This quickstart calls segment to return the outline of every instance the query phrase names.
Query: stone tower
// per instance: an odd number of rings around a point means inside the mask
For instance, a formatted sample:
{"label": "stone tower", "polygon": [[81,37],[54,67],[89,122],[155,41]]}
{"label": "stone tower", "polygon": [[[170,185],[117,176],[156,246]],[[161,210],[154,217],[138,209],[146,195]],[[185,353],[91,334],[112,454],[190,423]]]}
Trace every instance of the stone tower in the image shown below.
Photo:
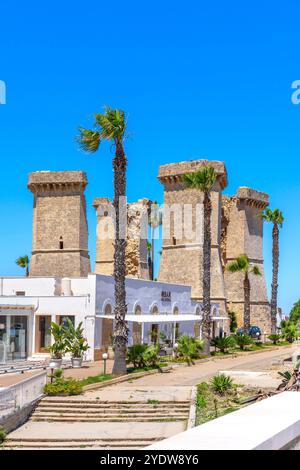
{"label": "stone tower", "polygon": [[29,174],[28,188],[34,195],[33,232],[33,243],[30,270],[30,276],[85,277],[90,271],[90,261],[88,251],[88,230],[86,214],[86,203],[84,193],[87,182],[86,173],[79,171],[67,171],[57,172],[42,171]]}
{"label": "stone tower", "polygon": [[[148,255],[147,246],[148,213],[150,201],[147,199],[141,199],[136,202],[127,204],[127,235],[126,258],[126,276],[144,279],[149,279]],[[114,264],[114,232],[115,216],[113,204],[106,198],[95,198],[93,205],[97,212],[97,233],[95,273],[100,274],[112,275]]]}
{"label": "stone tower", "polygon": [[237,273],[233,274],[225,270],[225,265],[241,254],[246,254],[252,264],[258,266],[262,275],[257,277],[250,273],[251,297],[251,324],[259,326],[264,331],[270,332],[270,307],[268,299],[264,270],[263,253],[263,222],[260,216],[262,212],[269,204],[269,198],[267,194],[245,187],[240,187],[237,192],[236,196],[231,197],[223,196],[222,219],[222,241],[221,245],[222,257],[228,304],[228,309],[233,311],[237,314],[238,326],[243,326],[244,301],[243,292],[243,273]]}
{"label": "stone tower", "polygon": [[[164,209],[163,218],[164,234],[163,247],[158,281],[186,284],[192,286],[192,298],[202,300],[203,252],[203,194],[198,190],[186,188],[182,180],[183,174],[197,171],[206,166],[212,166],[217,174],[217,179],[211,193],[212,207],[212,240],[211,263],[212,268],[211,277],[211,300],[219,303],[223,314],[226,310],[225,286],[220,253],[221,213],[222,190],[227,186],[227,173],[224,163],[219,161],[195,160],[160,166],[158,179],[164,186]],[[180,234],[180,227],[184,228]]]}

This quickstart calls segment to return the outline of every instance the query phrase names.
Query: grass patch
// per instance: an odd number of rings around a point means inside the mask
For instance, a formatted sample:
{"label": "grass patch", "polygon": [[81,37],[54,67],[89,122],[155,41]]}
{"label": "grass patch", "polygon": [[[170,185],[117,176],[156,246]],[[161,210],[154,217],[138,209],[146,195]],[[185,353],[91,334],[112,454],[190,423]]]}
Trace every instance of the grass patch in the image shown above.
{"label": "grass patch", "polygon": [[130,373],[136,373],[149,371],[154,370],[160,369],[160,366],[158,365],[156,366],[146,366],[141,368],[137,368],[131,367],[127,368],[127,372]]}
{"label": "grass patch", "polygon": [[91,376],[90,376],[85,379],[80,380],[80,383],[82,387],[88,385],[106,381],[114,378],[113,375],[109,374],[103,375],[105,374],[99,374],[101,375]]}
{"label": "grass patch", "polygon": [[197,385],[196,410],[196,425],[200,425],[214,419],[237,410],[247,405],[249,403],[244,403],[247,398],[254,395],[254,391],[246,390],[241,386],[232,383],[232,387],[221,394],[215,391],[212,384],[212,381],[209,382],[203,382]]}
{"label": "grass patch", "polygon": [[152,399],[148,399],[147,403],[152,405],[156,405],[160,404],[160,401],[158,400]]}

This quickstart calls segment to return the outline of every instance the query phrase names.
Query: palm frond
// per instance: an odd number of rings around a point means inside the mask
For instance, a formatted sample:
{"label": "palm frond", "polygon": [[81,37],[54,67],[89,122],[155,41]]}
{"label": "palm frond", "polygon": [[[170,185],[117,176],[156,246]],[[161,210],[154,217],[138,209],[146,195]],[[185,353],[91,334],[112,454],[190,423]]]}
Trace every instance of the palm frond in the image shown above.
{"label": "palm frond", "polygon": [[106,105],[104,114],[99,113],[95,115],[96,122],[100,127],[100,132],[103,138],[109,140],[116,140],[120,141],[123,139],[126,127],[126,123],[125,112],[119,109],[113,109]]}
{"label": "palm frond", "polygon": [[98,131],[94,131],[80,127],[79,130],[79,135],[76,140],[77,140],[81,149],[86,152],[93,153],[97,151],[99,147],[101,140],[101,136],[99,132]]}
{"label": "palm frond", "polygon": [[260,270],[258,266],[254,265],[252,269],[252,273],[257,276],[261,276],[262,275]]}
{"label": "palm frond", "polygon": [[261,216],[264,221],[273,223],[274,224],[278,224],[281,228],[284,220],[284,218],[282,212],[278,209],[276,209],[272,210],[268,208],[263,211]]}
{"label": "palm frond", "polygon": [[217,175],[213,167],[207,166],[202,168],[202,169],[192,173],[188,173],[183,175],[183,181],[187,187],[197,189],[203,192],[206,192],[211,190],[216,180]]}
{"label": "palm frond", "polygon": [[247,271],[249,268],[249,259],[247,255],[243,254],[235,258],[235,260],[230,263],[226,266],[226,268],[229,272],[234,273],[243,271]]}

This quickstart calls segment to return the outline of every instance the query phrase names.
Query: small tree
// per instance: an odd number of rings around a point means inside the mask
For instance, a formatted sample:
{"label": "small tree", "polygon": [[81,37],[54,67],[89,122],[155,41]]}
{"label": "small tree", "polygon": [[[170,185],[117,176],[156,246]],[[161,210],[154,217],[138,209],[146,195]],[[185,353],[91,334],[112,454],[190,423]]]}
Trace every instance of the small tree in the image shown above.
{"label": "small tree", "polygon": [[262,219],[273,224],[272,237],[272,281],[271,304],[271,330],[273,334],[276,334],[277,328],[277,306],[278,284],[279,257],[279,228],[281,228],[283,224],[284,218],[282,212],[277,209],[273,210],[267,208],[262,214]]}
{"label": "small tree", "polygon": [[296,301],[298,302],[295,302],[291,310],[289,317],[290,321],[295,322],[293,323],[298,323],[298,322],[300,319],[300,300]]}
{"label": "small tree", "polygon": [[26,277],[30,276],[29,275],[30,258],[26,255],[23,256],[19,256],[21,257],[17,258],[16,263],[18,266],[24,269],[26,269]]}
{"label": "small tree", "polygon": [[230,331],[231,333],[235,333],[237,329],[238,326],[237,321],[236,313],[233,311],[228,311],[228,315],[230,322]]}
{"label": "small tree", "polygon": [[250,293],[251,289],[249,276],[250,272],[256,276],[261,275],[259,268],[256,265],[252,266],[247,255],[246,254],[242,254],[233,261],[227,265],[227,270],[232,273],[236,273],[240,272],[244,274],[243,287],[244,285],[244,330],[246,334],[249,334],[250,326],[251,325],[250,318]]}

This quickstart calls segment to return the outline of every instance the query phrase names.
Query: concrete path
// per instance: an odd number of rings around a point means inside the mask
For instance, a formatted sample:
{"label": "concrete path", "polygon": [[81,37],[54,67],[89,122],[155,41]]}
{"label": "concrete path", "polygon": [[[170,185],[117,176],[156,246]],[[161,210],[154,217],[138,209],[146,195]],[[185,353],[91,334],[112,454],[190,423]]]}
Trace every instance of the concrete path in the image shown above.
{"label": "concrete path", "polygon": [[[193,366],[180,366],[169,374],[158,374],[144,377],[133,381],[136,387],[151,387],[155,386],[159,387],[180,386],[193,386],[205,380],[223,370],[237,370],[262,371],[270,369],[274,361],[282,360],[290,356],[294,350],[293,346],[290,348],[278,349],[261,352],[254,354],[242,356],[217,359],[203,363],[197,364]],[[131,387],[133,383],[127,382],[122,384],[122,387]]]}

